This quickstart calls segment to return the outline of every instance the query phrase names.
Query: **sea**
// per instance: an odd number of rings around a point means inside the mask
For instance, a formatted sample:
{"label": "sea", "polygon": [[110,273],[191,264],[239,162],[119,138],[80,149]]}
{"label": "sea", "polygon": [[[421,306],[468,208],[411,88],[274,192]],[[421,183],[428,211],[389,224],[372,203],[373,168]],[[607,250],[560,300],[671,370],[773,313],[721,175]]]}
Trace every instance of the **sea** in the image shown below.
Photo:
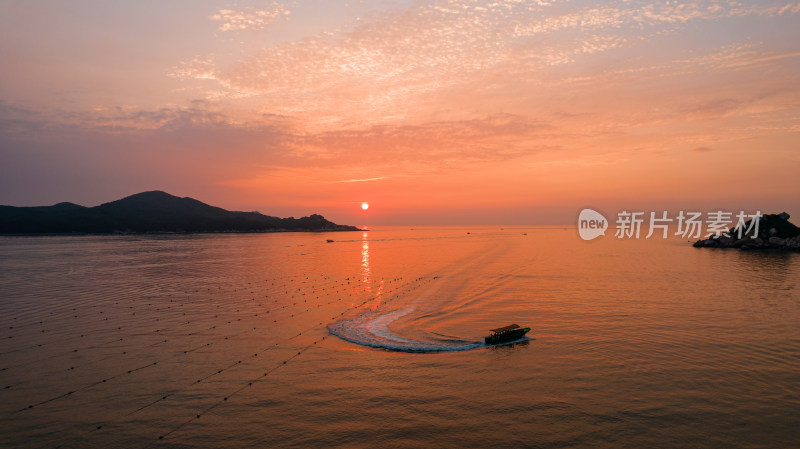
{"label": "sea", "polygon": [[[583,242],[574,227],[380,226],[357,232],[86,236],[0,237],[0,447],[95,448],[345,447],[350,448],[798,448],[800,440],[800,254],[693,248],[684,238],[619,239],[611,235]],[[486,345],[483,339],[491,329],[512,324],[532,328],[524,338],[503,345]]]}

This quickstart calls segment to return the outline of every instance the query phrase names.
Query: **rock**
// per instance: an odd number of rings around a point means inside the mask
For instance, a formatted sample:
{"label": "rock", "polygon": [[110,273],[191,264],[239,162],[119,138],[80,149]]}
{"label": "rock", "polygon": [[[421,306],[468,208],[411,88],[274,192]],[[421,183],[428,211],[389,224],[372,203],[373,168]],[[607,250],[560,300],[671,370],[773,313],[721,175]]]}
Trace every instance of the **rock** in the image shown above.
{"label": "rock", "polygon": [[[774,249],[781,250],[800,251],[800,228],[788,221],[790,215],[785,212],[778,214],[767,214],[760,217],[755,225],[750,221],[746,222],[741,229],[732,228],[727,231],[729,236],[714,236],[694,242],[693,246],[699,248],[738,248],[742,250]],[[757,235],[754,234],[757,228]]]}
{"label": "rock", "polygon": [[773,248],[778,248],[784,245],[785,240],[779,237],[770,237],[768,240],[768,245]]}
{"label": "rock", "polygon": [[752,239],[748,238],[746,239],[742,239],[743,242],[741,246],[741,249],[754,249],[761,248],[763,245],[763,240],[759,238]]}

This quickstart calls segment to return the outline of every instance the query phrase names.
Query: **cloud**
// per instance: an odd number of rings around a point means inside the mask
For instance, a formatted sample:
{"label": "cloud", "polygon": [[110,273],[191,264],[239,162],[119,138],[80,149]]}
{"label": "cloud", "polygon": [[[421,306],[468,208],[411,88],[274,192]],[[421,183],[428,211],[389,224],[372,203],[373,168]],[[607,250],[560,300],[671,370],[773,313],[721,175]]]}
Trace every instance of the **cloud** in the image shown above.
{"label": "cloud", "polygon": [[694,117],[717,117],[732,113],[743,106],[743,101],[735,98],[715,98],[712,99],[693,104],[691,106],[684,108],[683,112]]}
{"label": "cloud", "polygon": [[793,3],[788,3],[782,7],[777,11],[777,14],[781,15],[787,13],[795,14],[800,12],[800,2],[797,2]]}
{"label": "cloud", "polygon": [[528,120],[522,117],[509,114],[496,114],[467,120],[437,121],[419,125],[399,124],[386,124],[343,130],[337,130],[295,135],[289,144],[293,156],[304,159],[307,164],[329,165],[346,162],[351,163],[372,163],[376,164],[407,161],[429,161],[438,165],[449,165],[457,160],[458,164],[512,159],[541,151],[552,133],[557,131],[549,123]]}
{"label": "cloud", "polygon": [[286,148],[286,126],[278,116],[272,122],[237,124],[222,113],[195,108],[163,108],[154,110],[112,109],[103,115],[68,113],[52,114],[48,117],[21,113],[9,114],[9,109],[0,104],[0,161],[0,203],[33,204],[41,202],[57,202],[71,199],[61,196],[65,191],[83,197],[83,201],[95,204],[132,193],[158,187],[172,191],[205,190],[221,179],[243,176],[269,164],[298,164]]}
{"label": "cloud", "polygon": [[763,44],[751,43],[735,43],[720,47],[709,53],[693,58],[678,60],[676,64],[696,70],[729,70],[736,71],[761,67],[780,60],[800,57],[800,51],[789,51],[777,52],[765,50]]}
{"label": "cloud", "polygon": [[273,3],[272,8],[259,10],[252,8],[241,10],[222,9],[210,17],[213,20],[222,22],[218,29],[223,32],[230,31],[257,30],[263,29],[283,17],[290,15],[290,10],[277,3]]}
{"label": "cloud", "polygon": [[336,183],[350,183],[365,182],[381,180],[385,179],[389,179],[389,177],[387,176],[384,176],[380,177],[361,179],[350,179],[346,180],[334,181]]}
{"label": "cloud", "polygon": [[[105,132],[153,131],[204,126],[245,130],[263,128],[280,130],[283,158],[329,165],[341,160],[396,161],[410,160],[465,161],[509,160],[582,143],[594,137],[625,135],[631,127],[655,126],[692,119],[711,120],[758,114],[762,118],[778,107],[776,98],[754,102],[752,90],[736,92],[734,88],[746,87],[747,80],[708,92],[676,92],[675,86],[692,84],[690,77],[780,67],[800,55],[800,51],[770,51],[767,43],[735,42],[714,48],[693,47],[669,54],[642,53],[644,46],[692,21],[797,13],[800,2],[744,6],[734,1],[687,2],[616,1],[587,8],[576,2],[440,0],[363,15],[356,20],[301,38],[266,42],[259,50],[242,53],[239,47],[225,55],[221,44],[215,53],[197,54],[173,66],[168,75],[184,84],[188,98],[204,97],[206,103],[145,109],[132,105],[104,105],[91,111],[47,111],[48,118],[35,123],[76,124]],[[222,9],[211,17],[225,31],[261,29],[291,14],[287,8],[275,3],[263,8]],[[34,124],[19,117],[6,119],[6,132]],[[783,85],[775,85],[790,107],[798,91]],[[795,85],[794,78],[784,77],[786,85]],[[774,128],[784,124],[760,122]],[[685,78],[665,83],[665,78]],[[603,102],[613,98],[613,108]]]}
{"label": "cloud", "polygon": [[[220,65],[212,55],[196,56],[177,65],[170,74],[183,81],[213,80],[219,89],[201,91],[213,100],[257,99],[270,112],[286,115],[302,116],[311,131],[405,121],[419,114],[420,108],[433,103],[446,104],[454,95],[469,96],[491,87],[506,98],[516,98],[519,84],[552,80],[563,68],[582,63],[601,54],[629,49],[681,29],[687,22],[720,20],[736,17],[794,14],[799,2],[776,5],[746,5],[728,0],[672,2],[635,1],[614,1],[599,7],[552,1],[526,2],[515,0],[441,0],[384,10],[305,37],[267,45],[248,54],[218,58],[229,62]],[[266,9],[221,10],[211,18],[221,22],[226,31],[263,27],[290,13],[277,3]],[[758,61],[746,46],[709,60],[683,61],[684,70],[696,70],[700,65],[735,71],[758,64],[772,64],[774,59]],[[676,67],[653,64],[627,67],[628,73],[660,76]],[[620,59],[627,64],[636,64],[637,58]],[[591,84],[596,77],[590,72],[584,79]],[[787,54],[772,57],[794,57]]]}
{"label": "cloud", "polygon": [[216,80],[215,74],[216,68],[213,54],[207,55],[196,55],[194,58],[181,62],[168,72],[169,76],[183,80],[197,79],[204,80]]}
{"label": "cloud", "polygon": [[713,151],[713,149],[708,147],[702,146],[701,147],[697,147],[690,150],[691,152],[698,153],[702,153],[709,152]]}

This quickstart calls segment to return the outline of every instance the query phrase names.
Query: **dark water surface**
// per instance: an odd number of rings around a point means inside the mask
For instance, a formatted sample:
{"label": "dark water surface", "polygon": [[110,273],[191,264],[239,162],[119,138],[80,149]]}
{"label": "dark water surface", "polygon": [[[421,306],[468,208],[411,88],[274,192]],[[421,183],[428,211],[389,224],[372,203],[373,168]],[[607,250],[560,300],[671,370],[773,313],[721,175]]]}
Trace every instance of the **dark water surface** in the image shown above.
{"label": "dark water surface", "polygon": [[[5,447],[365,447],[721,447],[800,448],[800,255],[695,249],[684,241],[579,240],[574,229],[538,228],[384,227],[366,233],[0,238],[0,446]],[[513,323],[534,328],[528,338],[511,345],[488,347],[481,342],[488,329]]]}

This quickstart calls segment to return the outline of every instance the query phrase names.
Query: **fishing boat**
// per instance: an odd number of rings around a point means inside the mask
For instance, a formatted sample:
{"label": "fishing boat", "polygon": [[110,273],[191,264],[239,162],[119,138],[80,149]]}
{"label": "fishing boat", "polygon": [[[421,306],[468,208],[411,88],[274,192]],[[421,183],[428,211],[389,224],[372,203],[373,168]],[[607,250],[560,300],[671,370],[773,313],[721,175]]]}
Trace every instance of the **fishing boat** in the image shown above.
{"label": "fishing boat", "polygon": [[531,330],[531,328],[522,328],[516,324],[513,324],[495,329],[491,329],[491,334],[485,337],[485,344],[493,344],[511,341],[519,339]]}

